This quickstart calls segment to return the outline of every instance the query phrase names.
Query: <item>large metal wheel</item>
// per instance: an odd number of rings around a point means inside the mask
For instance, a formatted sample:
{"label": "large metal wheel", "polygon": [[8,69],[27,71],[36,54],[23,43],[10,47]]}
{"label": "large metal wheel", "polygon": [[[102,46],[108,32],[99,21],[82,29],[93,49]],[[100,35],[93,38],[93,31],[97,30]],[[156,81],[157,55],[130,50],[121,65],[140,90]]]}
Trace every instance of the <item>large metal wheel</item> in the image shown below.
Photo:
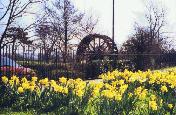
{"label": "large metal wheel", "polygon": [[113,57],[117,58],[117,55],[114,55],[118,53],[117,47],[116,45],[110,37],[104,35],[96,34],[91,34],[83,38],[79,45],[78,44],[77,55],[77,61],[82,63],[86,63],[94,60],[103,60],[108,58],[110,60],[115,58]]}

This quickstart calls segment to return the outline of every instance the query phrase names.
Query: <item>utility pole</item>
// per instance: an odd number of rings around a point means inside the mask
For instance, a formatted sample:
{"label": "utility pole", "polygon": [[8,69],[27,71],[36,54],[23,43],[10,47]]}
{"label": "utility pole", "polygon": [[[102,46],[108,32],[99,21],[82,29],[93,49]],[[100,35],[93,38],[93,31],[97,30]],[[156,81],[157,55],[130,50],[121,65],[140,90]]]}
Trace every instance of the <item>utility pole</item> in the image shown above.
{"label": "utility pole", "polygon": [[114,0],[113,1],[113,9],[112,22],[112,34],[113,46],[113,54],[114,52],[114,4],[115,4]]}
{"label": "utility pole", "polygon": [[112,55],[113,53],[113,62],[112,67],[115,69],[117,66],[117,55],[115,55],[115,50],[114,52],[115,46],[114,35],[114,31],[115,17],[115,0],[113,0],[113,8],[112,21],[112,37],[113,45],[112,43],[113,47],[112,45],[113,50]]}

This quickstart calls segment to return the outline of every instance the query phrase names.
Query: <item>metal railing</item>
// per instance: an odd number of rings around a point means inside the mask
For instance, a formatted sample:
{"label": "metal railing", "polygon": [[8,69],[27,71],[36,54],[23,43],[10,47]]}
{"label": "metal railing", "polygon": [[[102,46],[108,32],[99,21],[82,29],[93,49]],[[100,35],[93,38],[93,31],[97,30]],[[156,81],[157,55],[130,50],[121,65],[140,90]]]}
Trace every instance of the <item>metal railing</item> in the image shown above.
{"label": "metal railing", "polygon": [[[155,69],[166,67],[175,66],[176,64],[176,53],[172,53],[152,54],[107,54],[101,55],[105,57],[106,58],[102,58],[99,60],[94,60],[88,61],[84,60],[80,62],[77,62],[76,57],[76,51],[72,51],[68,52],[67,57],[67,62],[63,62],[63,59],[62,52],[57,49],[53,49],[50,53],[46,53],[47,51],[42,48],[34,48],[30,46],[20,47],[16,48],[12,48],[12,46],[7,46],[2,49],[1,50],[1,63],[0,61],[1,68],[0,70],[1,76],[4,75],[10,76],[16,74],[17,74],[22,77],[25,76],[32,76],[36,74],[37,76],[42,78],[47,77],[51,79],[57,79],[62,76],[74,78],[77,77],[86,78],[84,79],[93,78],[97,78],[98,75],[102,73],[116,69],[123,71],[124,69],[128,69],[134,71],[140,70]],[[112,60],[115,58],[108,58],[112,56],[117,58],[114,59],[116,60]],[[33,72],[29,72],[29,67],[30,69]],[[87,55],[93,55],[91,54],[84,54]],[[14,51],[11,50],[14,49]]]}

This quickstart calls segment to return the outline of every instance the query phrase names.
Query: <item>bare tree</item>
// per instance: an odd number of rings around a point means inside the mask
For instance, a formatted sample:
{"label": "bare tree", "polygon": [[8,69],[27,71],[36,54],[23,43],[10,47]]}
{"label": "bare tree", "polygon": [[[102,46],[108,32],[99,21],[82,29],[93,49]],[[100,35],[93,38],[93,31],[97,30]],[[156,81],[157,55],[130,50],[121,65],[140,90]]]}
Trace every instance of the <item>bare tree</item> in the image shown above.
{"label": "bare tree", "polygon": [[47,2],[45,5],[45,10],[47,14],[48,18],[48,21],[52,23],[54,28],[57,29],[58,33],[58,39],[56,43],[56,46],[60,49],[61,53],[62,51],[63,61],[66,62],[67,58],[68,51],[71,49],[72,45],[71,41],[76,38],[76,39],[79,38],[80,39],[83,35],[93,33],[95,27],[98,21],[97,20],[93,20],[93,18],[92,16],[86,19],[85,16],[85,14],[78,11],[75,7],[70,0],[54,0],[54,2],[50,2],[51,6],[49,6]]}
{"label": "bare tree", "polygon": [[151,61],[156,61],[163,49],[161,44],[158,44],[158,42],[155,38],[153,41],[152,45],[148,45],[151,44],[151,40],[149,36],[150,36],[150,31],[147,30],[149,29],[141,28],[136,28],[136,33],[129,38],[122,46],[120,52],[122,54],[128,54],[128,57],[122,57],[122,59],[128,58],[126,59],[129,60],[130,60],[131,64],[132,62],[135,67],[135,70],[142,70],[149,69],[147,68],[154,66],[151,63]]}
{"label": "bare tree", "polygon": [[41,23],[37,25],[36,30],[37,36],[39,37],[37,41],[38,42],[38,46],[42,48],[44,50],[45,60],[45,61],[49,62],[49,57],[50,57],[54,47],[56,46],[56,42],[57,42],[59,37],[58,36],[58,32],[56,28],[55,29],[51,23],[44,20],[41,22],[39,22]]}
{"label": "bare tree", "polygon": [[165,34],[164,28],[166,24],[165,13],[166,15],[164,8],[158,7],[152,2],[147,7],[147,11],[145,15],[145,17],[146,21],[147,19],[146,26],[140,25],[135,26],[135,32],[123,45],[121,49],[121,53],[124,53],[129,54],[128,59],[135,63],[137,71],[139,69],[143,70],[153,66],[156,65],[156,61],[164,49],[167,44],[167,38],[168,38]]}
{"label": "bare tree", "polygon": [[[11,43],[12,43],[12,53],[16,52],[16,47],[17,49],[16,44],[18,46],[24,44],[29,44],[27,45],[32,44],[32,41],[28,39],[30,38],[28,36],[27,38],[28,32],[25,32],[23,28],[17,27],[9,27],[11,28],[7,28],[9,29],[7,30],[5,38],[9,40],[7,41],[8,42],[6,43],[2,44],[5,45]],[[12,41],[10,42],[9,43],[8,41]]]}
{"label": "bare tree", "polygon": [[[9,43],[11,43],[14,41],[12,40],[13,41],[8,41],[7,35],[6,35],[9,29],[9,28],[13,27],[18,18],[22,17],[23,15],[27,13],[27,10],[32,4],[40,2],[41,1],[35,0],[24,0],[26,1],[22,0],[4,0],[2,1],[4,2],[0,1],[0,23],[1,27],[0,40],[0,49],[2,48]],[[4,45],[4,41],[6,42]],[[30,27],[29,25],[28,29]]]}
{"label": "bare tree", "polygon": [[157,6],[154,2],[153,4],[153,0],[152,2],[151,0],[147,7],[147,11],[145,15],[146,21],[147,19],[147,24],[146,28],[147,28],[150,34],[149,33],[150,42],[149,46],[150,44],[152,47],[153,41],[155,44],[156,40],[158,44],[160,44],[164,45],[166,43],[165,40],[166,39],[169,37],[165,36],[165,32],[166,33],[168,32],[164,31],[164,28],[167,23],[166,22],[165,15],[166,17],[166,10],[162,7]]}
{"label": "bare tree", "polygon": [[79,38],[85,37],[85,35],[92,34],[95,32],[95,29],[98,22],[98,18],[94,18],[94,16],[92,15],[90,16],[85,16],[81,21],[79,24],[81,29],[80,28],[80,33],[78,37]]}

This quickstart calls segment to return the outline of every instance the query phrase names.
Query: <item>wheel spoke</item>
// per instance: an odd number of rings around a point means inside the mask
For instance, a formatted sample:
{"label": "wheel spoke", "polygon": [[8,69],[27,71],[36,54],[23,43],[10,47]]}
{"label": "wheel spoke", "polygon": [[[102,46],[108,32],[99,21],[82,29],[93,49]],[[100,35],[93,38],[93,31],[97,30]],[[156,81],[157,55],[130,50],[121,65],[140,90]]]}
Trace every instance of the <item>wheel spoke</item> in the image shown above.
{"label": "wheel spoke", "polygon": [[90,49],[92,48],[92,51],[95,51],[95,47],[90,43],[89,45],[91,46]]}
{"label": "wheel spoke", "polygon": [[[98,59],[102,56],[100,55],[102,55],[106,54],[104,55],[111,53],[113,47],[112,46],[113,42],[112,39],[106,36],[98,35],[95,34],[95,35],[90,36],[90,40],[92,41],[87,40],[88,38],[86,38],[87,42],[85,41],[81,42],[84,43],[79,46],[86,44],[87,44],[87,46],[83,48],[82,53],[86,53],[85,54],[83,58],[87,60]],[[81,51],[80,54],[77,55],[81,55]],[[79,50],[79,47],[78,48]]]}

